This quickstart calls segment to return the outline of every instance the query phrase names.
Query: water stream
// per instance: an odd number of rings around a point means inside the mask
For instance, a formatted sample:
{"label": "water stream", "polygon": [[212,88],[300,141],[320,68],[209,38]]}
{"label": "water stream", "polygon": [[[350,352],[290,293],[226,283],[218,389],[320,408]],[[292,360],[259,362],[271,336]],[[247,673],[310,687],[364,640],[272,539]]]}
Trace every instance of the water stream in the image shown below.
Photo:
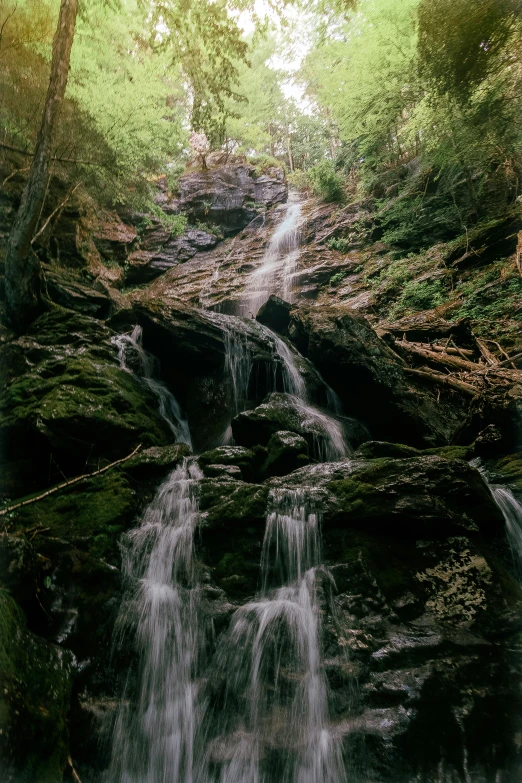
{"label": "water stream", "polygon": [[345,780],[341,755],[329,732],[327,724],[327,690],[320,648],[320,615],[317,596],[317,575],[321,560],[319,513],[307,495],[307,489],[271,490],[261,563],[262,589],[258,597],[237,610],[232,619],[230,629],[216,656],[213,676],[225,684],[224,701],[207,708],[207,746],[204,764],[206,773],[202,778],[207,783],[256,783],[263,781],[278,783],[338,783]]}
{"label": "water stream", "polygon": [[151,390],[158,402],[158,410],[160,414],[167,423],[176,441],[185,443],[192,448],[192,442],[188,422],[175,398],[169,390],[157,377],[158,371],[156,358],[145,350],[142,345],[143,329],[138,324],[130,333],[122,334],[112,339],[118,350],[118,358],[121,368],[137,378]]}
{"label": "water stream", "polygon": [[251,274],[243,291],[240,307],[240,313],[248,317],[254,317],[271,294],[276,294],[287,301],[291,302],[293,298],[293,277],[295,273],[299,256],[299,250],[302,238],[302,205],[299,199],[299,195],[291,192],[287,202],[284,206],[282,219],[272,235],[260,264]]}
{"label": "water stream", "polygon": [[[203,667],[202,654],[206,637],[194,540],[199,518],[198,499],[201,474],[195,458],[187,458],[164,482],[136,528],[123,539],[123,563],[126,591],[117,627],[120,646],[130,645],[135,654],[114,728],[112,758],[105,783],[345,783],[346,777],[339,748],[328,730],[328,698],[321,649],[321,613],[318,600],[318,578],[325,573],[321,557],[320,514],[306,489],[271,489],[260,567],[261,590],[255,598],[235,612],[209,667]],[[266,351],[265,376],[259,381],[265,393],[283,390],[311,427],[318,431],[316,454],[322,461],[341,458],[350,451],[338,418],[312,404],[297,352],[268,328],[250,319],[212,314],[225,335],[225,373],[231,385],[231,418],[248,406],[254,365],[253,344]],[[298,259],[301,206],[295,197],[286,205],[284,218],[272,237],[260,269],[252,276],[242,303],[261,305],[274,288],[288,297],[292,272]],[[175,398],[156,377],[156,360],[142,348],[142,330],[137,326],[132,333],[115,338],[120,365],[151,390],[175,440],[191,444],[189,426]],[[340,401],[318,374],[332,412],[341,413]],[[222,685],[221,699],[214,692],[219,681]]]}

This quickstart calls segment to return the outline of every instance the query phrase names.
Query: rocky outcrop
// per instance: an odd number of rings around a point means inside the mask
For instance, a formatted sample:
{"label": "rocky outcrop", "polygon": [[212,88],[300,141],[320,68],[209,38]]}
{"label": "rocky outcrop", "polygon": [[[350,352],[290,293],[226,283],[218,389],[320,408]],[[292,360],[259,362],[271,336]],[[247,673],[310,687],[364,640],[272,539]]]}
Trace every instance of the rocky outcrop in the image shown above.
{"label": "rocky outcrop", "polygon": [[451,443],[466,422],[469,400],[452,390],[444,391],[438,394],[413,382],[405,371],[405,362],[378,337],[365,318],[344,307],[317,308],[303,307],[293,311],[288,333],[301,352],[313,362],[342,399],[346,409],[366,422],[374,437],[415,446],[427,447]]}
{"label": "rocky outcrop", "polygon": [[188,216],[191,221],[199,220],[219,225],[226,235],[235,234],[253,220],[261,211],[287,199],[287,186],[283,170],[277,167],[271,167],[260,173],[251,165],[245,162],[228,162],[206,170],[194,171],[181,177],[179,181],[179,197],[177,205],[179,210]]}

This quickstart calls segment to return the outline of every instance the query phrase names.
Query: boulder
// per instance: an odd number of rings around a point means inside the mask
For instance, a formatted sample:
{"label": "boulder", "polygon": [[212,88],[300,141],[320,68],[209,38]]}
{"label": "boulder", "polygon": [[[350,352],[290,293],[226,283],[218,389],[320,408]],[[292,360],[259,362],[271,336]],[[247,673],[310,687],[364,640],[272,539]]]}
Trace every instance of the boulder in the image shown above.
{"label": "boulder", "polygon": [[293,306],[275,295],[271,294],[266,303],[262,305],[256,316],[256,320],[273,330],[281,334],[286,335],[290,321],[290,312]]}
{"label": "boulder", "polygon": [[351,445],[355,445],[366,439],[367,435],[365,430],[357,421],[322,410],[302,401],[296,396],[284,393],[274,392],[269,395],[261,405],[252,410],[244,411],[232,420],[232,431],[236,442],[249,448],[257,444],[266,446],[274,433],[283,430],[298,434],[306,439],[310,450],[318,458],[335,454],[339,457],[348,452]]}
{"label": "boulder", "polygon": [[237,467],[244,480],[252,480],[256,459],[254,452],[249,449],[239,446],[222,446],[205,452],[199,456],[198,460],[201,467],[207,476],[212,474],[208,472],[209,466],[216,467],[217,465],[222,466]]}
{"label": "boulder", "polygon": [[5,591],[0,590],[0,773],[3,780],[61,781],[68,754],[68,736],[67,717],[69,713],[73,658],[70,653],[29,632],[20,609]]}
{"label": "boulder", "polygon": [[316,308],[302,307],[293,311],[289,335],[300,351],[312,361],[341,398],[347,411],[365,422],[375,439],[404,443],[419,448],[450,444],[466,422],[469,399],[451,389],[433,393],[432,389],[415,383],[405,371],[405,362],[378,337],[365,318],[342,306]]}
{"label": "boulder", "polygon": [[309,487],[321,501],[325,527],[356,526],[379,531],[401,538],[438,538],[461,534],[472,535],[480,532],[486,535],[503,536],[505,527],[504,519],[479,471],[462,460],[445,458],[435,455],[422,455],[414,457],[350,460],[306,466],[283,478],[269,480],[272,486]]}
{"label": "boulder", "polygon": [[126,282],[130,285],[142,284],[149,282],[178,264],[184,263],[193,257],[199,252],[207,251],[215,247],[219,240],[216,235],[199,229],[189,229],[179,236],[171,237],[169,232],[158,228],[153,234],[144,237],[140,243],[140,248],[129,255],[127,261]]}
{"label": "boulder", "polygon": [[219,225],[226,236],[236,233],[253,220],[260,211],[286,200],[288,191],[283,169],[274,166],[259,175],[255,167],[245,162],[219,165],[208,169],[191,172],[179,178],[179,190],[178,209],[189,217],[191,221],[199,220]]}
{"label": "boulder", "polygon": [[278,476],[287,474],[298,468],[302,467],[310,462],[308,454],[309,448],[306,439],[300,435],[289,431],[278,431],[271,436],[268,442],[267,449],[268,451],[267,456],[262,466],[262,474],[268,476]]}
{"label": "boulder", "polygon": [[57,308],[46,313],[36,320],[25,335],[2,346],[3,388],[0,405],[0,438],[4,494],[15,497],[62,480],[64,476],[85,472],[86,465],[99,466],[99,459],[110,461],[126,456],[140,441],[144,446],[165,445],[171,440],[168,427],[157,411],[157,401],[151,391],[132,375],[119,367],[116,346],[110,341],[115,333],[94,319]]}

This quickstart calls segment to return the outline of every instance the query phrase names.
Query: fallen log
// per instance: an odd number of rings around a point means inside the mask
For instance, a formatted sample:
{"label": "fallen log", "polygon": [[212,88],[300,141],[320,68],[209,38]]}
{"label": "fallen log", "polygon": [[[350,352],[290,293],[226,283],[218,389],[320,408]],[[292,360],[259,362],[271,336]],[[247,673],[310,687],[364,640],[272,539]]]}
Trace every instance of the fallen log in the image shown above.
{"label": "fallen log", "polygon": [[411,368],[405,368],[405,372],[432,384],[446,386],[450,388],[472,396],[479,394],[479,389],[465,382],[451,376],[446,376],[441,373],[437,373],[426,368],[422,370]]}
{"label": "fallen log", "polygon": [[469,318],[463,318],[458,321],[450,322],[442,320],[436,321],[415,323],[413,320],[393,323],[384,323],[380,325],[379,331],[385,332],[399,338],[405,337],[409,341],[425,343],[432,342],[438,339],[454,338],[456,342],[472,349],[476,343],[472,332]]}
{"label": "fallen log", "polygon": [[475,362],[468,361],[456,356],[432,351],[424,347],[418,347],[414,344],[407,341],[396,341],[395,345],[404,351],[414,356],[439,366],[447,368],[451,368],[457,371],[474,372],[480,368]]}

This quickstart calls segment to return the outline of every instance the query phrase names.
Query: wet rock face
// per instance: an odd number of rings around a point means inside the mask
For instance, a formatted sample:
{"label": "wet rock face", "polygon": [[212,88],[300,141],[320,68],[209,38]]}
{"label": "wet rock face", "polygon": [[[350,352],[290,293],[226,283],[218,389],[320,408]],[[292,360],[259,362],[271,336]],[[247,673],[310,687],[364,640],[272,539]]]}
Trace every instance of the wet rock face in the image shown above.
{"label": "wet rock face", "polygon": [[438,396],[412,382],[405,370],[405,363],[378,337],[365,318],[344,307],[298,308],[292,312],[289,335],[299,350],[313,362],[343,400],[346,410],[366,423],[374,437],[421,447],[444,445],[452,442],[460,428],[466,423],[469,400],[452,391],[444,392]]}
{"label": "wet rock face", "polygon": [[[342,741],[348,778],[359,783],[433,781],[442,768],[457,781],[464,780],[466,762],[481,783],[493,781],[499,770],[521,769],[515,737],[522,724],[522,700],[509,679],[522,675],[520,653],[510,653],[506,647],[518,648],[522,592],[501,562],[497,548],[503,523],[479,474],[465,462],[424,454],[312,465],[266,483],[272,488],[307,486],[323,516],[324,557],[330,573],[321,582],[322,643],[329,688],[331,731]],[[245,602],[259,586],[259,558],[263,536],[263,510],[271,504],[263,486],[214,479],[201,488],[205,520],[201,533],[201,551],[217,582],[232,602]],[[358,484],[351,503],[345,493],[347,480]],[[498,723],[490,727],[492,714],[498,715]],[[511,639],[507,646],[498,639]]]}
{"label": "wet rock face", "polygon": [[254,167],[247,163],[222,165],[205,171],[192,172],[180,178],[179,184],[180,194],[178,205],[179,210],[188,215],[190,220],[201,220],[219,225],[227,236],[242,229],[255,218],[261,208],[265,209],[287,199],[287,186],[282,169],[274,167],[258,176]]}

